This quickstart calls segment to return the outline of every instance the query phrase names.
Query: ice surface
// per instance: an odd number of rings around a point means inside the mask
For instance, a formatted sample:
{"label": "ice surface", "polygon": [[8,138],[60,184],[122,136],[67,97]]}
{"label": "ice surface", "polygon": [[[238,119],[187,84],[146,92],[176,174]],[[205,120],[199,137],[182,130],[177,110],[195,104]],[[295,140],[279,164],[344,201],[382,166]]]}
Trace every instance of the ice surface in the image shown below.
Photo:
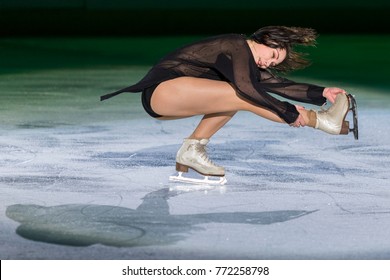
{"label": "ice surface", "polygon": [[[138,94],[124,95],[103,103],[98,102],[99,94],[117,82],[105,70],[60,72],[63,70],[18,75],[20,82],[8,81],[4,75],[0,87],[11,91],[2,99],[9,105],[1,104],[2,118],[0,134],[0,259],[330,259],[390,259],[390,133],[388,120],[390,116],[390,96],[375,93],[366,88],[347,86],[356,95],[359,107],[360,140],[356,142],[352,136],[333,136],[308,128],[296,129],[267,121],[248,113],[241,112],[216,135],[208,145],[211,159],[227,168],[227,186],[193,186],[168,182],[168,176],[174,174],[174,158],[183,138],[188,136],[199,121],[199,117],[173,121],[157,121],[147,116],[142,110]],[[113,69],[116,78],[122,69]],[[145,69],[135,69],[135,77]],[[68,78],[59,81],[59,76]]]}

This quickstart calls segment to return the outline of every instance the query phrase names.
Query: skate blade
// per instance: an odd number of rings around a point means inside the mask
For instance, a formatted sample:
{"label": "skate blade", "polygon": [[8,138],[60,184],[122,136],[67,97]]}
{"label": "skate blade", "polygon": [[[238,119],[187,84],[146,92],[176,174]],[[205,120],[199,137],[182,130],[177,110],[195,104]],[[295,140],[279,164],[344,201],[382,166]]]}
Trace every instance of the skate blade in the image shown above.
{"label": "skate blade", "polygon": [[228,182],[227,181],[225,177],[207,176],[203,176],[205,177],[202,179],[187,177],[183,176],[183,172],[178,172],[178,175],[169,177],[169,181],[187,183],[191,184],[204,185],[224,185]]}
{"label": "skate blade", "polygon": [[348,129],[351,132],[353,132],[355,140],[358,140],[359,137],[358,132],[358,119],[357,108],[357,104],[356,100],[353,95],[349,94],[347,95],[350,101],[350,106],[349,110],[352,111],[353,116],[352,117],[353,123],[353,127]]}
{"label": "skate blade", "polygon": [[177,181],[176,183],[169,187],[169,190],[173,192],[173,191],[178,192],[187,192],[185,193],[192,192],[203,192],[206,194],[210,192],[214,192],[216,191],[222,194],[226,193],[226,185],[215,185],[205,184],[207,185],[201,184],[190,184],[186,183],[180,184]]}

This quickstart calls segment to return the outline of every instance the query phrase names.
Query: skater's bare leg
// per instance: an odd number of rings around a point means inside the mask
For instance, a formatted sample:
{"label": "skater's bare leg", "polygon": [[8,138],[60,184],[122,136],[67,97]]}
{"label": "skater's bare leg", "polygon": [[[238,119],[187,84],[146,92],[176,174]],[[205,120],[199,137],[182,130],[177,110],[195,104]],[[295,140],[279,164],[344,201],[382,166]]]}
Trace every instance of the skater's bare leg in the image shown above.
{"label": "skater's bare leg", "polygon": [[[196,115],[209,115],[219,113],[235,112],[242,110],[249,111],[269,120],[277,122],[284,123],[284,120],[275,113],[267,109],[250,102],[240,97],[229,83],[222,81],[216,81],[207,79],[188,77],[182,77],[162,82],[155,90],[151,100],[151,105],[154,111],[167,119],[188,117]],[[347,96],[342,94],[338,94],[334,103],[325,113],[304,109],[300,109],[298,119],[291,125],[296,126],[303,126],[307,125],[331,134],[348,134],[348,123],[344,120],[349,108],[349,100]],[[210,130],[208,133],[212,135],[220,125],[217,120],[217,126],[209,126]],[[206,125],[203,129],[207,129]]]}
{"label": "skater's bare leg", "polygon": [[239,97],[231,85],[227,82],[205,79],[189,77],[182,77],[170,80],[161,83],[155,90],[151,100],[151,106],[156,113],[165,116],[160,119],[171,119],[188,117],[196,115],[210,115],[220,113],[234,112],[243,110],[252,112],[262,117],[273,121],[282,123],[284,122],[278,115],[271,111],[262,107],[249,102]]}
{"label": "skater's bare leg", "polygon": [[224,113],[220,113],[208,114],[204,116],[196,128],[193,132],[188,138],[195,139],[208,139],[210,138],[221,128],[234,116],[236,112],[226,112]]}

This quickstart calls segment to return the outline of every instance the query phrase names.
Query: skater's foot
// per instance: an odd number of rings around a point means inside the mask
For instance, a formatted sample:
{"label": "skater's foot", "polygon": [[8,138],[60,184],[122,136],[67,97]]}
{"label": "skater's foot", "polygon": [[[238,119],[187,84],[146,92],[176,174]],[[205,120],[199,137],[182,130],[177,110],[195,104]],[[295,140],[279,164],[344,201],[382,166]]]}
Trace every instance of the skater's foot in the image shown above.
{"label": "skater's foot", "polygon": [[322,111],[317,112],[312,110],[308,112],[307,116],[308,118],[307,122],[309,126],[319,129],[327,133],[336,135],[341,134],[349,134],[349,122],[345,120],[345,119],[350,107],[350,102],[348,96],[344,94],[339,94],[336,98],[335,102],[329,109]]}
{"label": "skater's foot", "polygon": [[213,163],[209,158],[206,151],[206,146],[209,141],[208,139],[203,139],[199,140],[195,139],[185,139],[182,146],[177,153],[176,160],[176,170],[180,172],[188,172],[188,167],[203,175],[208,176],[221,176],[221,177],[225,175],[225,170],[224,168]]}

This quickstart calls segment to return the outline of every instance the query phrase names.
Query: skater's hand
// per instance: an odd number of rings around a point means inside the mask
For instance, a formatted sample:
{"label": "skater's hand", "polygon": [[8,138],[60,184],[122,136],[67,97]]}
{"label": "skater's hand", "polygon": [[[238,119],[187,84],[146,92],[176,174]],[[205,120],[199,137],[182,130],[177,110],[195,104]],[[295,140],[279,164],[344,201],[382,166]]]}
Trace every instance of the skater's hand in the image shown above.
{"label": "skater's hand", "polygon": [[[302,114],[299,114],[295,122],[291,123],[290,126],[295,127],[302,127],[306,126],[306,122],[303,117]],[[297,105],[295,105],[295,106],[299,113],[300,111],[305,109],[304,107]]]}
{"label": "skater's hand", "polygon": [[334,103],[337,95],[340,94],[344,94],[348,93],[344,90],[340,88],[334,87],[326,87],[323,92],[323,96],[332,103]]}

